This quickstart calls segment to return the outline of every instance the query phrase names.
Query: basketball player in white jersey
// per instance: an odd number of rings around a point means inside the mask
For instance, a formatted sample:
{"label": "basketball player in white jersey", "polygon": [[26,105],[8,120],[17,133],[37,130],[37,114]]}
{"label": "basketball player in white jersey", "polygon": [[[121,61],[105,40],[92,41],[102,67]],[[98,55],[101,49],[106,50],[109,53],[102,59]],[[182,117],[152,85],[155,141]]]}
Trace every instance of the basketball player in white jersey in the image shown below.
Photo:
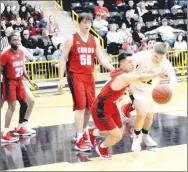
{"label": "basketball player in white jersey", "polygon": [[[155,112],[155,104],[152,98],[152,91],[154,86],[159,80],[156,83],[156,79],[155,81],[149,80],[151,81],[144,82],[140,82],[133,84],[131,84],[129,89],[130,97],[132,101],[132,105],[134,109],[135,109],[137,114],[134,123],[134,130],[132,148],[131,146],[132,151],[140,151],[141,149],[141,142],[143,142],[148,146],[157,146],[157,144],[149,135],[149,130],[152,124],[153,117],[153,113]],[[172,90],[173,88],[176,83],[177,82],[175,73],[173,68],[171,64],[167,58],[166,59],[167,48],[165,44],[161,42],[156,42],[152,50],[147,50],[139,52],[133,55],[133,59],[135,67],[135,72],[136,74],[145,73],[152,73],[159,72],[163,70],[166,70],[166,75],[170,82],[169,85]],[[124,113],[128,112],[127,111],[126,108],[122,108]]]}

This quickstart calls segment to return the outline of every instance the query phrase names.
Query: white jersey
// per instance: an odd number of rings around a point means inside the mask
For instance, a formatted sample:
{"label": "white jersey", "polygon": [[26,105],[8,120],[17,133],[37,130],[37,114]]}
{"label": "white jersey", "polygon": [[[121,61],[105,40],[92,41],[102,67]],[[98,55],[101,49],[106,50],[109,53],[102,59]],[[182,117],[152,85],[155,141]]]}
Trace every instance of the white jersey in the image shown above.
{"label": "white jersey", "polygon": [[[133,59],[135,66],[134,74],[151,73],[156,73],[160,72],[164,70],[167,71],[167,76],[170,81],[170,85],[173,87],[177,81],[176,80],[176,76],[173,68],[171,64],[167,58],[164,58],[160,64],[154,64],[152,61],[152,50],[146,50],[137,53],[133,55]],[[145,83],[141,82],[134,83],[129,87],[139,89],[140,91],[144,91],[152,87],[152,81],[150,81],[149,84],[146,82]]]}

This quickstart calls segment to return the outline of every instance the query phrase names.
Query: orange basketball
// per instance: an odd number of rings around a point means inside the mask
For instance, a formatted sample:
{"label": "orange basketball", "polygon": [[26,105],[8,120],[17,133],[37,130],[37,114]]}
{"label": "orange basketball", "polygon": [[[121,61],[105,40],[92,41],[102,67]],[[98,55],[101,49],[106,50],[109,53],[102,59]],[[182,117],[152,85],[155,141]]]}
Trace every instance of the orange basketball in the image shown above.
{"label": "orange basketball", "polygon": [[161,104],[165,104],[169,102],[171,100],[172,96],[172,92],[171,88],[167,85],[164,85],[160,84],[162,85],[158,85],[153,89],[152,96],[153,99],[156,103]]}

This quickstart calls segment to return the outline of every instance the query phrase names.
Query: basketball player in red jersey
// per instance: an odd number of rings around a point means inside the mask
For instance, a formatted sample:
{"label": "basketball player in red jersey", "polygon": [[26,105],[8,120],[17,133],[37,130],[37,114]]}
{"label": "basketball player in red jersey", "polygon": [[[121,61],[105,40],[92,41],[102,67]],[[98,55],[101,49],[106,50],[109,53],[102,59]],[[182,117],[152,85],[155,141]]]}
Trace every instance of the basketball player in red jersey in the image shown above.
{"label": "basketball player in red jersey", "polygon": [[123,94],[129,85],[131,83],[141,81],[149,80],[158,77],[164,77],[164,72],[156,74],[146,74],[148,73],[140,74],[134,74],[130,72],[133,72],[132,54],[121,53],[118,57],[118,61],[120,67],[111,72],[111,76],[110,78],[102,89],[97,97],[94,101],[92,105],[91,110],[92,115],[95,125],[98,129],[91,128],[87,127],[86,132],[88,135],[88,139],[93,147],[95,143],[96,136],[104,135],[108,136],[106,140],[100,143],[96,146],[96,150],[100,157],[104,159],[111,159],[111,156],[108,151],[108,147],[110,147],[114,145],[120,141],[122,137],[123,132],[123,128],[120,114],[118,109],[116,105],[116,102],[121,100]]}
{"label": "basketball player in red jersey", "polygon": [[72,95],[74,104],[73,109],[75,112],[76,139],[75,149],[82,151],[86,151],[91,150],[91,147],[84,142],[88,139],[83,133],[87,125],[90,118],[90,108],[93,101],[95,97],[95,84],[93,75],[94,69],[94,61],[96,57],[101,65],[110,71],[111,71],[115,68],[103,57],[99,41],[89,32],[92,24],[92,15],[88,13],[83,13],[79,15],[78,23],[79,21],[79,31],[72,36],[66,40],[63,50],[63,54],[60,63],[60,78],[58,87],[61,91],[64,83],[63,78],[66,65],[67,62],[67,76],[68,84],[70,88]]}
{"label": "basketball player in red jersey", "polygon": [[1,142],[9,142],[9,143],[18,141],[18,138],[12,137],[9,133],[9,128],[13,113],[15,109],[16,104],[16,100],[18,100],[20,104],[20,109],[19,124],[18,128],[15,129],[14,134],[15,135],[19,136],[20,135],[28,135],[32,134],[30,133],[22,127],[22,123],[26,121],[25,120],[24,118],[27,110],[26,95],[25,89],[24,86],[22,79],[23,76],[29,81],[31,85],[35,87],[36,85],[32,83],[28,76],[25,68],[24,57],[24,52],[17,47],[19,47],[21,43],[21,39],[20,35],[18,31],[12,31],[8,37],[8,40],[11,46],[11,48],[3,52],[1,56],[1,72],[3,75],[3,101],[7,101],[8,105],[8,109],[6,113],[5,120],[5,128],[3,134],[1,138]]}

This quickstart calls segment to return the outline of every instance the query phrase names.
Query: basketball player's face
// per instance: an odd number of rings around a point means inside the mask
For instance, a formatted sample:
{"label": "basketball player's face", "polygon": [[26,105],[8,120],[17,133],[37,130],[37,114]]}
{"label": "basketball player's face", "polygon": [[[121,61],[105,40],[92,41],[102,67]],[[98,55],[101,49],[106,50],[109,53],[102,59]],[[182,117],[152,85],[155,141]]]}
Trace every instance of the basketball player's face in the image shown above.
{"label": "basketball player's face", "polygon": [[133,62],[131,57],[127,57],[127,59],[123,61],[123,66],[122,67],[124,71],[128,73],[133,72],[134,67]]}
{"label": "basketball player's face", "polygon": [[89,32],[91,28],[91,26],[92,24],[90,20],[88,20],[85,19],[81,21],[80,26],[80,31],[84,33],[89,33]]}
{"label": "basketball player's face", "polygon": [[156,64],[160,64],[163,59],[164,58],[166,54],[160,54],[154,51],[153,50],[152,61],[152,62]]}
{"label": "basketball player's face", "polygon": [[16,34],[13,36],[12,37],[10,43],[11,47],[15,49],[18,49],[21,44],[21,39],[20,35]]}

